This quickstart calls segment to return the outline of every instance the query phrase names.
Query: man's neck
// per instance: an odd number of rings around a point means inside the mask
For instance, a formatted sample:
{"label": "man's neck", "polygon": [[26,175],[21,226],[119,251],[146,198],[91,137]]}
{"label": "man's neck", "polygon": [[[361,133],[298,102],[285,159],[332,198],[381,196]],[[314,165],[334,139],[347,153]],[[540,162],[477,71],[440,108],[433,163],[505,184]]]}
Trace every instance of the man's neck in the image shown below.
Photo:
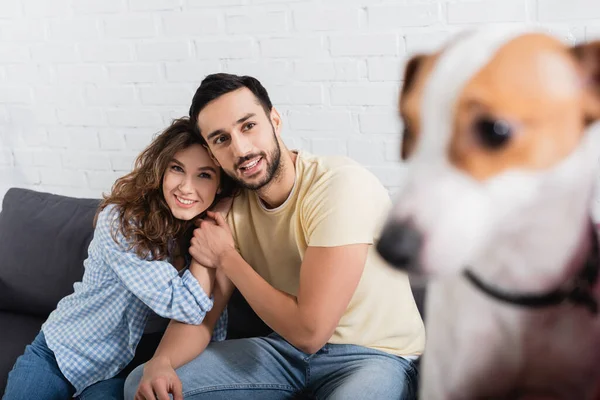
{"label": "man's neck", "polygon": [[295,165],[297,157],[297,153],[293,152],[282,146],[280,164],[280,173],[267,185],[256,192],[259,198],[267,208],[274,208],[278,207],[286,201],[293,189],[296,177]]}

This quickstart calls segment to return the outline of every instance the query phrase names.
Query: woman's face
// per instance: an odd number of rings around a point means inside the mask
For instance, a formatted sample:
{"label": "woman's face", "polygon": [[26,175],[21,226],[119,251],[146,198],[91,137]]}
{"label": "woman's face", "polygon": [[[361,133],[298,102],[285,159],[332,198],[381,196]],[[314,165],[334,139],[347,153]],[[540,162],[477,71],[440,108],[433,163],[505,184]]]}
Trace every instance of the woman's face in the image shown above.
{"label": "woman's face", "polygon": [[163,195],[174,217],[181,220],[190,220],[207,209],[213,203],[220,181],[220,170],[214,163],[203,146],[196,144],[177,152],[169,163],[163,177]]}

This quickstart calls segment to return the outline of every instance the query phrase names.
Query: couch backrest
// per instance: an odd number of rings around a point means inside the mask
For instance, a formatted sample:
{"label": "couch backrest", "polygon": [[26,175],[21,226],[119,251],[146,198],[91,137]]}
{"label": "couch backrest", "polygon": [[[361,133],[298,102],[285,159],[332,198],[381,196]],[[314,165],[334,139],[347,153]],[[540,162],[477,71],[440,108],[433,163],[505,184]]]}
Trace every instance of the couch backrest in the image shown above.
{"label": "couch backrest", "polygon": [[[0,216],[0,310],[23,313],[45,317],[53,310],[60,299],[73,292],[73,283],[80,280],[83,275],[83,262],[87,256],[87,250],[93,235],[93,219],[99,203],[100,199],[83,199],[51,194],[18,188],[11,188],[5,195]],[[230,302],[229,335],[234,338],[269,334],[270,330],[256,315],[237,290]],[[417,303],[422,314],[423,290],[413,288]]]}
{"label": "couch backrest", "polygon": [[5,195],[0,216],[0,310],[43,316],[47,316],[55,307],[59,300],[73,291],[73,283],[81,279],[83,272],[83,262],[87,256],[87,249],[93,235],[93,219],[99,203],[99,199],[82,199],[38,192],[31,190],[11,187]]}
{"label": "couch backrest", "polygon": [[[99,203],[99,199],[82,199],[57,195],[18,188],[11,188],[5,195],[0,216],[0,310],[29,314],[46,317],[53,311],[60,299],[73,292],[73,283],[81,279],[84,273],[83,262],[87,256],[87,250],[93,235],[93,219]],[[267,334],[271,331],[254,313],[240,294],[236,292],[229,304],[230,313],[229,328],[232,337],[245,337]]]}

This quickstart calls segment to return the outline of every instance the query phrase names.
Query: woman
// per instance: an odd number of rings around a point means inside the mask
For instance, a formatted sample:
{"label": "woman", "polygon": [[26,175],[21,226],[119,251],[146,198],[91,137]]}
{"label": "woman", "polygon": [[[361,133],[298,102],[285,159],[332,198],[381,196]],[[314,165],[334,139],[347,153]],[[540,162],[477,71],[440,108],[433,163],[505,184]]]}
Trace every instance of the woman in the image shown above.
{"label": "woman", "polygon": [[[197,264],[187,253],[194,221],[219,200],[232,195],[234,185],[212,160],[187,117],[175,121],[138,156],[133,171],[117,180],[110,194],[103,199],[96,214],[94,237],[89,247],[82,282],[74,283],[74,293],[62,299],[42,327],[41,331],[16,362],[9,376],[4,399],[64,399],[74,396],[83,399],[119,399],[123,397],[123,385],[126,372],[134,367],[132,361],[149,316],[153,313],[188,324],[200,324],[212,306],[212,290],[215,271]],[[224,340],[227,313],[222,314],[212,337],[216,340]]]}

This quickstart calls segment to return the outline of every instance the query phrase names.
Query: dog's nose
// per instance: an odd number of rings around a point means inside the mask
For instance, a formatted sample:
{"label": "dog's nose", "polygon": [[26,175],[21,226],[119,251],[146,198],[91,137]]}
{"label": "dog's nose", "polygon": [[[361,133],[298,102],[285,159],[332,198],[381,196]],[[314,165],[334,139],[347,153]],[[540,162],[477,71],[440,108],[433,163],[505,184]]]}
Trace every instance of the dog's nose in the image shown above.
{"label": "dog's nose", "polygon": [[396,267],[402,269],[413,270],[418,267],[418,263],[419,255],[423,240],[421,233],[409,222],[403,222],[391,221],[386,224],[383,230],[379,241],[376,248],[379,253],[387,262]]}

